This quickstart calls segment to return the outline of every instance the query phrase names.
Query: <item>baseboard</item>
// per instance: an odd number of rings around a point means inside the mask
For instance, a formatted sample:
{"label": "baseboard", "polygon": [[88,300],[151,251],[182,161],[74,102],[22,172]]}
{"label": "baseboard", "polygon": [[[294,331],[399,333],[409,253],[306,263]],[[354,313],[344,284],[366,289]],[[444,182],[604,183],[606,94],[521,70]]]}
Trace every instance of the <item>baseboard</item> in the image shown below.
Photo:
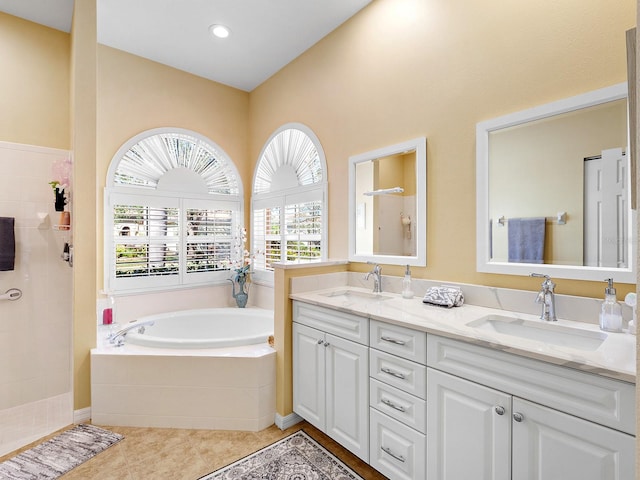
{"label": "baseboard", "polygon": [[89,422],[91,419],[91,407],[87,407],[82,409],[76,410],[74,410],[73,420],[74,424],[79,424]]}
{"label": "baseboard", "polygon": [[304,419],[295,413],[292,413],[283,417],[276,412],[275,419],[275,425],[282,430],[285,430],[290,427],[302,421]]}

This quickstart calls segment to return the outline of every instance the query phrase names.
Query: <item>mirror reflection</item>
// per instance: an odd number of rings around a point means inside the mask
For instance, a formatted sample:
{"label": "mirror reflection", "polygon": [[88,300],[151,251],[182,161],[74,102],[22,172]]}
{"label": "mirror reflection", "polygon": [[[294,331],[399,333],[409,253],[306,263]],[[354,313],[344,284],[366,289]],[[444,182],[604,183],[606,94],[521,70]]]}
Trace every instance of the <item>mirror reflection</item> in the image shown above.
{"label": "mirror reflection", "polygon": [[416,205],[415,184],[415,149],[407,152],[359,163],[356,166],[356,251],[363,254],[414,256],[416,252],[416,243],[412,233],[412,221],[415,220]]}
{"label": "mirror reflection", "polygon": [[350,235],[350,261],[375,261],[383,263],[398,264],[424,265],[424,238],[425,218],[424,209],[425,188],[424,181],[425,161],[425,139],[413,141],[362,154],[351,158],[350,181],[351,230]]}
{"label": "mirror reflection", "polygon": [[622,85],[478,124],[478,233],[478,270],[500,273],[523,273],[541,270],[537,265],[546,265],[553,270],[547,274],[563,277],[603,280],[606,271],[615,274],[615,278],[624,281],[620,275],[631,271],[632,255],[630,242],[631,226],[629,163],[625,153],[628,140],[626,86]]}

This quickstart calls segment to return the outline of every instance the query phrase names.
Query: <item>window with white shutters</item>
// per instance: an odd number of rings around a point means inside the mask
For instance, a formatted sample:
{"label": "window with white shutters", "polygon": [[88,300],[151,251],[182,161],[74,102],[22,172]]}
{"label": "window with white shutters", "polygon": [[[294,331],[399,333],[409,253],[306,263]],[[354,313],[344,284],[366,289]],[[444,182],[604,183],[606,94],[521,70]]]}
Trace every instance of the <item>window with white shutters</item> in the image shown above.
{"label": "window with white shutters", "polygon": [[317,138],[307,127],[299,124],[288,124],[277,130],[265,146],[255,170],[252,197],[252,248],[255,259],[253,265],[254,273],[273,271],[273,263],[294,262],[298,263],[322,260],[327,257],[326,240],[326,164],[323,151]]}
{"label": "window with white shutters", "polygon": [[105,287],[111,291],[125,291],[172,287],[216,281],[225,281],[229,278],[230,262],[234,261],[232,246],[242,218],[242,195],[236,167],[216,145],[192,132],[165,130],[137,137],[124,146],[112,161],[105,197]]}

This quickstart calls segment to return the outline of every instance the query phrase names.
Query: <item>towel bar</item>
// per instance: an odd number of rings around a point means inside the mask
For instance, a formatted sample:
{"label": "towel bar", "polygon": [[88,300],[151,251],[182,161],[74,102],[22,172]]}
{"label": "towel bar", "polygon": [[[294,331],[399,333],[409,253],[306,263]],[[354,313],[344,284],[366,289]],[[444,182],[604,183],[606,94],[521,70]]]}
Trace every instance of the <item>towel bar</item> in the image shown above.
{"label": "towel bar", "polygon": [[[565,225],[567,221],[567,212],[558,212],[556,217],[545,217],[547,222],[553,223],[554,222],[559,225]],[[501,226],[505,226],[508,221],[504,216],[498,217],[497,223]]]}

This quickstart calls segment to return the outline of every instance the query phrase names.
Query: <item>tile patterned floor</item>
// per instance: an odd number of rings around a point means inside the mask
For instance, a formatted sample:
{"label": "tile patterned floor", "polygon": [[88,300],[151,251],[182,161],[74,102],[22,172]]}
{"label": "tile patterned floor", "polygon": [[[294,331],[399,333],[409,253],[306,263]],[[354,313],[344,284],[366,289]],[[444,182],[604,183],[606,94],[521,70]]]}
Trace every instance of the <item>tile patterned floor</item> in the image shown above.
{"label": "tile patterned floor", "polygon": [[[103,426],[112,431],[124,435],[125,439],[61,477],[61,480],[194,480],[276,441],[302,428],[306,432],[360,475],[366,480],[382,480],[386,478],[319,431],[304,421],[285,431],[273,426],[259,432],[220,431]],[[14,454],[0,457],[1,462]],[[20,450],[28,449],[36,444],[32,444]]]}

